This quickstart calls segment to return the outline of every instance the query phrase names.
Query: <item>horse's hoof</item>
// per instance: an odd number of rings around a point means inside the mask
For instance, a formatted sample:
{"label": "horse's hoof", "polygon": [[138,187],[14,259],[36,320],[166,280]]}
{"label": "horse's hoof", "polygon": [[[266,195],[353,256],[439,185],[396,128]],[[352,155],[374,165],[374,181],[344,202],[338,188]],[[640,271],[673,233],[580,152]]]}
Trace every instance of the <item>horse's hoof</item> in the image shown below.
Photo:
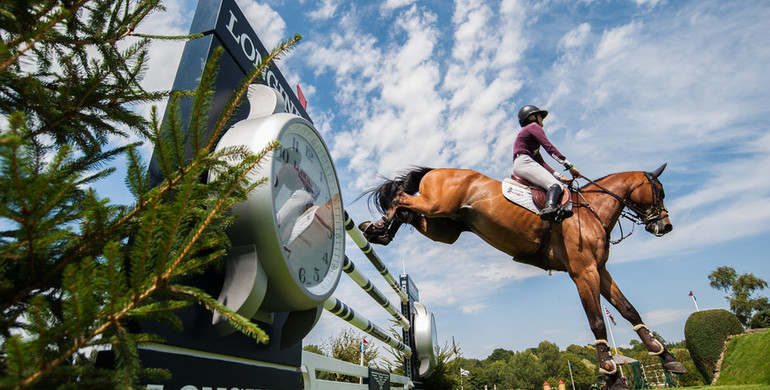
{"label": "horse's hoof", "polygon": [[373,236],[372,236],[367,239],[370,243],[383,245],[384,246],[388,245],[392,240],[391,237],[386,234],[381,235]]}
{"label": "horse's hoof", "polygon": [[678,361],[670,361],[672,362],[667,362],[663,364],[664,369],[669,372],[676,374],[683,374],[688,373],[688,371],[682,363]]}
{"label": "horse's hoof", "polygon": [[613,375],[611,375],[608,380],[609,383],[607,389],[612,390],[625,390],[629,389],[628,384],[627,386],[626,381],[617,374]]}
{"label": "horse's hoof", "polygon": [[367,230],[371,228],[373,224],[372,223],[371,221],[364,221],[358,225],[358,229],[366,235],[368,233]]}
{"label": "horse's hoof", "polygon": [[663,361],[663,367],[666,371],[677,374],[683,374],[688,372],[684,365],[673,356],[668,350],[664,350],[661,356]]}

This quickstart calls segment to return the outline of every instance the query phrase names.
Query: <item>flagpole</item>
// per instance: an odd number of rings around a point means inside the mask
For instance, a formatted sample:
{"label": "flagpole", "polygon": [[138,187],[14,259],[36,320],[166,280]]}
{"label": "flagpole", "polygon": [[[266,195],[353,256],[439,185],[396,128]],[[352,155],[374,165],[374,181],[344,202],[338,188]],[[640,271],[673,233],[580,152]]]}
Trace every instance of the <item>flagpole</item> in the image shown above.
{"label": "flagpole", "polygon": [[696,309],[696,311],[700,311],[699,310],[696,299],[692,291],[691,290],[689,295],[691,296]]}
{"label": "flagpole", "polygon": [[[360,365],[363,366],[364,364],[365,344],[365,338],[362,338],[360,345],[359,352],[360,350]],[[363,384],[363,377],[359,377],[359,384]]]}
{"label": "flagpole", "polygon": [[[605,310],[605,322],[609,331],[613,346],[615,349],[615,353],[618,354],[619,352],[616,346],[614,337],[610,323],[608,320],[609,311],[607,310],[606,306],[604,306]],[[622,369],[622,365],[616,363],[619,368],[620,368],[621,376],[625,376]]]}
{"label": "flagpole", "polygon": [[570,376],[572,384],[573,390],[575,390],[575,386],[573,376],[572,369],[572,365],[570,361],[568,359],[568,365],[570,373]]}

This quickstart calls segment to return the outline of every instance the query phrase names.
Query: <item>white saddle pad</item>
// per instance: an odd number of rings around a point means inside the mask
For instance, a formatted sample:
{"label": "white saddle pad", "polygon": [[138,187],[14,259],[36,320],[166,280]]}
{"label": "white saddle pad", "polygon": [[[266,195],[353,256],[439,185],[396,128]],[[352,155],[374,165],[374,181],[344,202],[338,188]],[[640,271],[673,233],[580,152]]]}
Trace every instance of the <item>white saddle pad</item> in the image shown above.
{"label": "white saddle pad", "polygon": [[502,190],[503,194],[508,200],[525,208],[537,214],[540,214],[540,209],[536,207],[533,201],[531,192],[529,188],[509,178],[505,178],[502,182]]}

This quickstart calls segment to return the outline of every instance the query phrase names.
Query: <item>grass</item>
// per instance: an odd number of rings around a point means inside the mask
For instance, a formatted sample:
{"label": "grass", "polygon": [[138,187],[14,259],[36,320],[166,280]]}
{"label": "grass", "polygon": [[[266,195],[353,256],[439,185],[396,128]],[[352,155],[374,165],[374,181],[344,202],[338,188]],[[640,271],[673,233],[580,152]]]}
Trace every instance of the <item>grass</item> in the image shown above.
{"label": "grass", "polygon": [[751,385],[728,385],[722,386],[718,385],[712,386],[705,386],[687,387],[682,389],[691,390],[770,390],[770,384],[753,384]]}
{"label": "grass", "polygon": [[721,369],[719,378],[716,384],[720,390],[727,385],[762,384],[764,389],[770,389],[770,329],[761,332],[746,334],[735,337],[729,341]]}

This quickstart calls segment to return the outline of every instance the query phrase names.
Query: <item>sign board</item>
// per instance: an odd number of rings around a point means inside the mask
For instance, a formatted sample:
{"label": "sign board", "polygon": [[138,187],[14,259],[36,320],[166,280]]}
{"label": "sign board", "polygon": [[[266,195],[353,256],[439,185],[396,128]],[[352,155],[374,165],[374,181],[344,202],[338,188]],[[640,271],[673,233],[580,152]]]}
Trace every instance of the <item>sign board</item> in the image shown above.
{"label": "sign board", "polygon": [[[210,132],[232,93],[245,76],[263,56],[269,54],[234,0],[199,0],[190,30],[190,34],[203,34],[203,36],[186,43],[172,87],[173,91],[193,90],[197,87],[207,61],[216,49],[221,47],[225,49],[219,61],[219,69],[214,89],[214,94],[206,127],[202,139],[209,140]],[[313,123],[292,89],[276,65],[271,65],[262,82],[280,92],[284,99],[286,112],[293,113]],[[188,123],[191,112],[192,98],[182,98],[179,103],[180,119],[185,128]],[[163,179],[154,153],[149,168],[152,185],[158,185]],[[229,125],[244,119],[249,111],[247,107],[242,107],[230,120]],[[188,145],[188,159],[192,156]],[[245,98],[242,104],[248,105]],[[167,110],[166,117],[171,114]]]}

